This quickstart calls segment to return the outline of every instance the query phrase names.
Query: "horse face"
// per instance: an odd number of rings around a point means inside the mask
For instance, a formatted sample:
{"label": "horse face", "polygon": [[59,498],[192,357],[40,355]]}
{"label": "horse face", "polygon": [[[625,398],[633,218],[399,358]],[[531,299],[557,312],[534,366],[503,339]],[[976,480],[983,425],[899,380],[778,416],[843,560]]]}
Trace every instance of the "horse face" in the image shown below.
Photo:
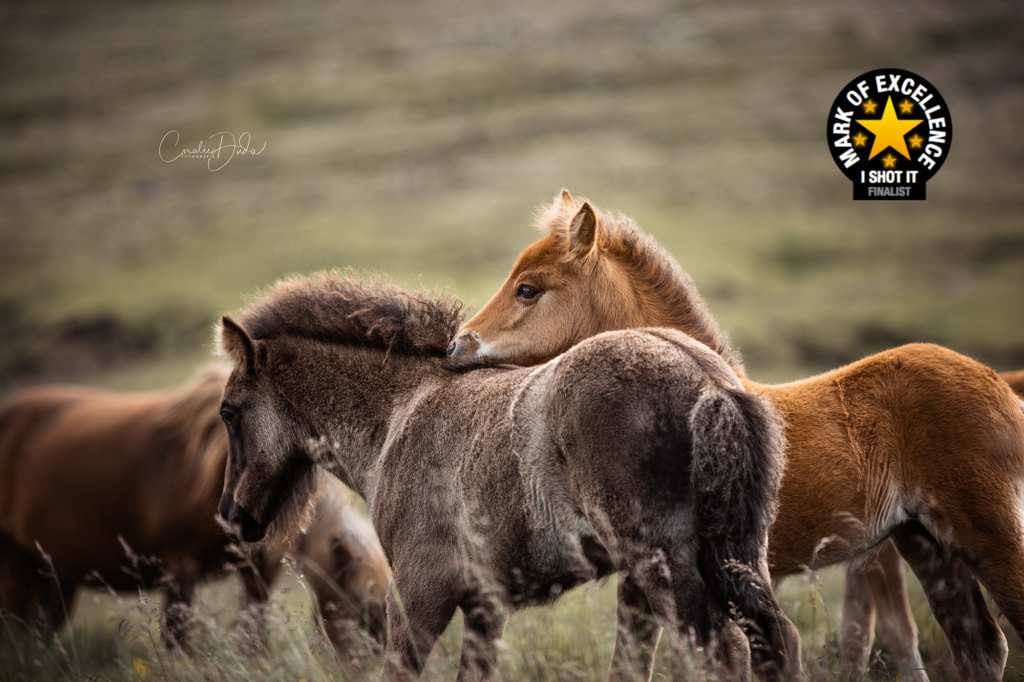
{"label": "horse face", "polygon": [[229,451],[225,475],[225,485],[219,509],[220,517],[230,525],[239,538],[247,542],[258,542],[270,534],[275,544],[285,544],[307,524],[318,487],[319,472],[308,451],[309,438],[300,424],[286,418],[288,406],[269,380],[265,349],[259,349],[240,327],[226,318],[220,339],[221,349],[239,361],[226,384],[221,411],[229,436]]}
{"label": "horse face", "polygon": [[580,341],[607,328],[614,329],[624,326],[615,322],[624,309],[634,305],[631,298],[622,296],[621,291],[628,291],[629,283],[622,278],[611,258],[606,257],[598,240],[598,216],[588,202],[575,213],[571,197],[563,190],[562,196],[550,210],[555,219],[563,224],[524,250],[517,260],[510,275],[484,307],[464,325],[448,349],[448,356],[455,360],[531,365],[544,362],[564,352]]}
{"label": "horse face", "polygon": [[548,235],[528,247],[519,257],[510,275],[490,300],[460,331],[448,349],[450,358],[528,364],[543,361],[548,354],[554,355],[571,346],[573,341],[567,328],[557,323],[568,313],[564,309],[578,303],[580,279],[571,264],[563,262],[561,249],[555,239]]}

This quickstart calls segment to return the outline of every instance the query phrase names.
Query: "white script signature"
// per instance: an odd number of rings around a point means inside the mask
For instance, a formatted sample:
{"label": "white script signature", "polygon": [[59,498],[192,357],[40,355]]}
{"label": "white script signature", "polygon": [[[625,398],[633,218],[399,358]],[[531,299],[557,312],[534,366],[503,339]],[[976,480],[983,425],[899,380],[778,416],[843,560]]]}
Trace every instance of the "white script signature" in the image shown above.
{"label": "white script signature", "polygon": [[192,158],[207,159],[209,171],[218,171],[228,164],[235,155],[258,155],[266,148],[266,141],[260,150],[249,149],[251,138],[249,132],[244,132],[236,139],[231,132],[221,132],[213,134],[208,139],[219,138],[218,147],[207,147],[201,139],[198,146],[192,149],[183,149],[174,158],[165,158],[163,151],[163,145],[169,136],[175,135],[174,148],[181,138],[177,130],[170,130],[161,140],[158,150],[159,157],[164,162],[169,163],[181,158]]}

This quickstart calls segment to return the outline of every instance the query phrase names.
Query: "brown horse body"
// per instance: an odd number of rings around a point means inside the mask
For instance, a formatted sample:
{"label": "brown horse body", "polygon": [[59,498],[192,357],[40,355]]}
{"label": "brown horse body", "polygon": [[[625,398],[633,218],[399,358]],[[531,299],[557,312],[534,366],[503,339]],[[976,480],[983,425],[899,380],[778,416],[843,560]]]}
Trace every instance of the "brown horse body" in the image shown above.
{"label": "brown horse body", "polygon": [[[235,322],[225,317],[218,346],[237,363],[225,389],[223,410],[231,442],[221,513],[247,541],[285,537],[303,518],[326,469],[363,494],[395,573],[387,605],[391,676],[416,674],[458,607],[465,613],[460,679],[494,677],[498,642],[509,614],[527,605],[552,603],[563,591],[619,570],[619,624],[612,674],[616,679],[649,678],[661,627],[668,627],[673,646],[700,646],[715,663],[749,676],[751,653],[766,672],[799,673],[798,636],[772,598],[765,553],[781,450],[781,427],[767,401],[743,391],[729,366],[704,346],[673,330],[634,330],[599,336],[543,367],[456,371],[443,358],[460,320],[457,306],[385,285],[358,283],[344,276],[327,274],[281,281]],[[755,635],[749,643],[730,613],[730,604]]]}
{"label": "brown horse body", "polygon": [[[186,609],[198,580],[224,574],[228,564],[239,565],[249,603],[257,604],[265,598],[265,587],[278,572],[279,554],[258,553],[245,562],[227,548],[231,541],[215,520],[227,453],[227,439],[218,414],[227,371],[217,365],[180,388],[156,393],[120,394],[80,387],[47,387],[23,391],[0,405],[0,573],[9,578],[0,585],[0,605],[34,629],[59,627],[77,586],[91,579],[117,590],[153,587],[166,589],[167,640],[179,640],[185,633]],[[330,489],[307,553],[316,553],[322,574],[337,575],[346,588],[317,590],[322,604],[354,600],[380,610],[389,573],[373,534],[358,526],[348,490]],[[355,563],[368,563],[375,571],[362,586],[342,576]],[[59,577],[59,586],[40,575],[40,571]],[[383,639],[378,615],[375,633]]]}
{"label": "brown horse body", "polygon": [[[505,283],[481,311],[467,323],[448,351],[464,361],[532,364],[551,358],[591,335],[620,328],[663,324],[686,332],[731,362],[749,392],[769,397],[786,419],[787,465],[770,540],[771,570],[777,576],[854,559],[867,556],[890,536],[921,581],[934,612],[947,635],[959,673],[978,680],[1000,680],[1007,652],[1005,639],[984,604],[977,576],[1019,634],[1024,635],[1024,419],[1019,400],[991,369],[939,346],[916,344],[894,349],[813,378],[774,387],[749,381],[691,281],[671,258],[629,220],[603,218],[586,201],[580,208],[566,191],[539,220],[547,235],[523,252]],[[892,553],[883,555],[899,590],[883,597],[913,634],[900,577],[892,573]],[[925,678],[915,646],[900,660],[905,677]],[[871,580],[857,586],[871,593]]]}

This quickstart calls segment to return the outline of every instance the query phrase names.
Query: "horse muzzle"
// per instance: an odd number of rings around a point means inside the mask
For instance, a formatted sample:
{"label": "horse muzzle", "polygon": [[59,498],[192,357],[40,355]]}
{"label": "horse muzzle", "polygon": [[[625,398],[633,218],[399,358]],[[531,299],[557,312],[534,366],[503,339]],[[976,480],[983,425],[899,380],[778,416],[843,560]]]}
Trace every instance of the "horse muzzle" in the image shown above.
{"label": "horse muzzle", "polygon": [[219,513],[222,519],[235,529],[238,538],[245,542],[258,542],[266,536],[266,527],[258,522],[253,515],[239,505],[231,493],[225,492],[222,497],[219,507]]}
{"label": "horse muzzle", "polygon": [[477,330],[466,330],[459,333],[449,345],[447,349],[447,354],[450,359],[457,360],[468,360],[479,359],[479,353],[481,345],[481,341]]}

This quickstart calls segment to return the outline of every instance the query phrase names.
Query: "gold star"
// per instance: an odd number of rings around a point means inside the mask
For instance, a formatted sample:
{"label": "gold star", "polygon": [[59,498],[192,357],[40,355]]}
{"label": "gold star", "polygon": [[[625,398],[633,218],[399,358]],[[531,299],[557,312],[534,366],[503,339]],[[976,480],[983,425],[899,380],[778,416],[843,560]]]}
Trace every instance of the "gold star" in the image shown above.
{"label": "gold star", "polygon": [[869,99],[863,105],[865,113],[875,113],[877,105],[876,103]]}
{"label": "gold star", "polygon": [[890,97],[889,96],[881,119],[856,119],[860,124],[875,136],[869,160],[885,149],[890,147],[908,159],[910,159],[904,136],[917,126],[923,122],[923,120],[898,119]]}
{"label": "gold star", "polygon": [[897,158],[892,156],[891,153],[886,156],[881,158],[883,162],[885,168],[895,168],[895,163]]}
{"label": "gold star", "polygon": [[900,105],[901,113],[906,114],[910,114],[913,110],[914,104],[909,100],[904,100]]}
{"label": "gold star", "polygon": [[911,147],[916,148],[920,148],[921,144],[924,140],[916,134],[908,140]]}
{"label": "gold star", "polygon": [[863,147],[868,138],[862,133],[858,132],[858,134],[852,137],[855,146],[859,147]]}

